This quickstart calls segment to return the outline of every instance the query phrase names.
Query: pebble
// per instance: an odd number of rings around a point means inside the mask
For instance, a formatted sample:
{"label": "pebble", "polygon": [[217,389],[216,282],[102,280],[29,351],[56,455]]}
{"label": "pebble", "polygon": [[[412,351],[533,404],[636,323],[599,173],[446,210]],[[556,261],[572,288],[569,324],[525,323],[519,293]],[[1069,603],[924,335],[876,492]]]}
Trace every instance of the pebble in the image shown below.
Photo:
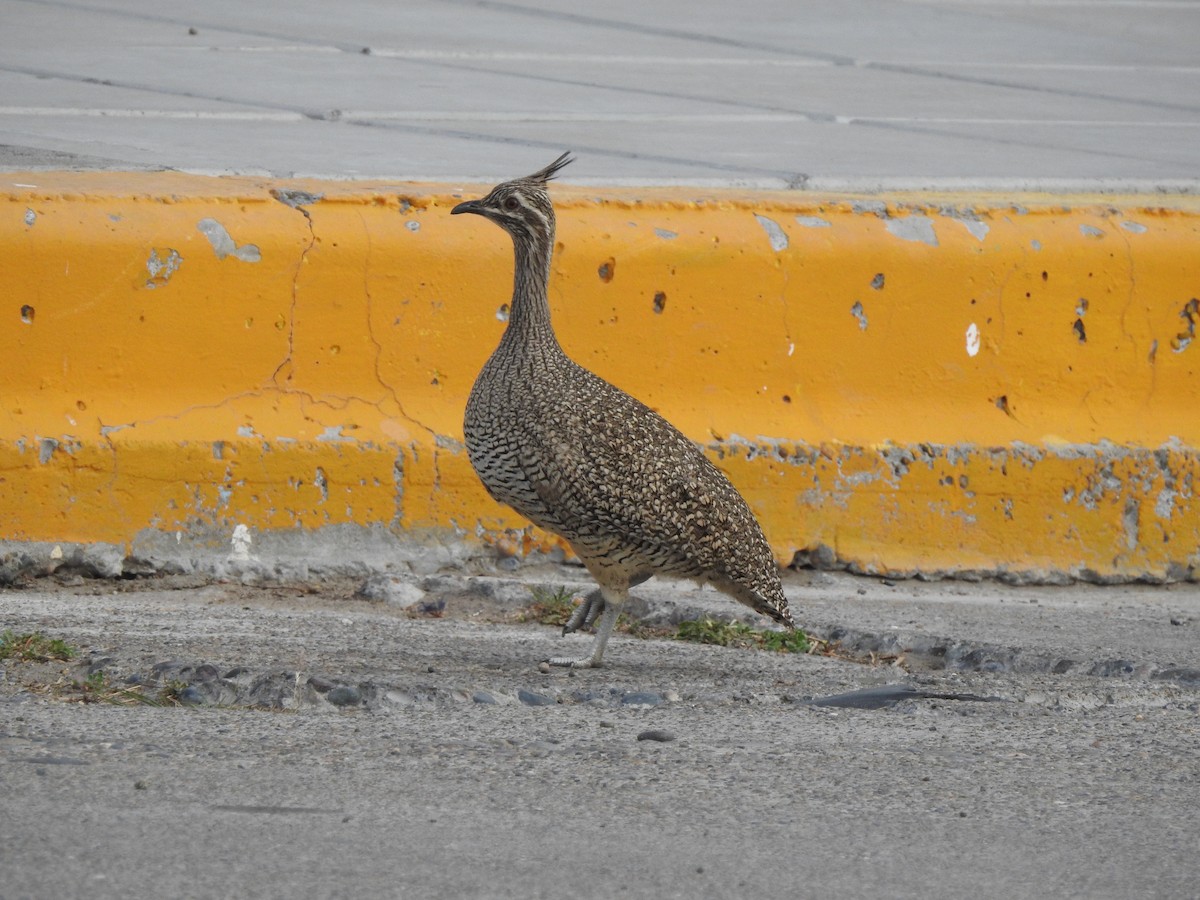
{"label": "pebble", "polygon": [[334,688],[334,684],[322,676],[316,675],[311,675],[308,680],[308,684],[319,693],[327,693]]}
{"label": "pebble", "polygon": [[544,674],[548,674],[551,670],[550,664],[545,661],[539,663],[538,667],[538,671]]}
{"label": "pebble", "polygon": [[403,609],[416,605],[425,599],[425,591],[415,584],[398,576],[388,573],[382,573],[369,577],[358,589],[355,594],[356,598],[376,603],[383,603],[394,608]]}
{"label": "pebble", "polygon": [[325,697],[330,703],[341,707],[360,704],[362,698],[361,693],[356,687],[343,685],[331,689]]}
{"label": "pebble", "polygon": [[493,695],[485,691],[476,691],[472,696],[473,703],[494,705],[498,702]]}
{"label": "pebble", "polygon": [[200,705],[204,703],[204,696],[198,688],[193,685],[189,685],[179,692],[177,696],[179,702],[184,705]]}
{"label": "pebble", "polygon": [[518,698],[522,704],[533,706],[537,706],[554,705],[556,702],[555,698],[542,694],[531,692],[524,689],[518,689]]}
{"label": "pebble", "polygon": [[423,601],[416,604],[416,611],[422,614],[437,617],[443,614],[448,601],[444,597]]}
{"label": "pebble", "polygon": [[636,740],[639,741],[668,742],[674,741],[676,737],[674,733],[668,730],[660,729],[651,729],[638,733]]}
{"label": "pebble", "polygon": [[199,682],[210,681],[219,677],[219,672],[213,664],[204,663],[194,668],[191,674],[191,680]]}

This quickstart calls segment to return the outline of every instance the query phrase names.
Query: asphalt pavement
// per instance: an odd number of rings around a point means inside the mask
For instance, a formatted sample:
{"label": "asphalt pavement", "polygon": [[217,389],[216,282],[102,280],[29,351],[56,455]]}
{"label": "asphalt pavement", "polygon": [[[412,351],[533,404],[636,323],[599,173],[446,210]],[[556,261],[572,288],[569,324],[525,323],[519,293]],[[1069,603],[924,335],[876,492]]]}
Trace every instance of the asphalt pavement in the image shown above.
{"label": "asphalt pavement", "polygon": [[[619,634],[601,670],[542,672],[537,661],[589,639],[517,619],[532,597],[526,585],[582,587],[577,569],[544,568],[510,574],[401,576],[400,605],[355,596],[357,583],[250,585],[170,581],[42,580],[0,595],[0,629],[61,639],[79,652],[69,661],[0,663],[0,844],[4,849],[4,897],[783,897],[828,896],[1192,897],[1197,877],[1196,803],[1200,781],[1200,597],[1193,587],[1026,587],[898,582],[829,575],[789,576],[786,590],[799,618],[816,632],[844,642],[838,655],[802,655]],[[646,624],[742,613],[713,591],[650,582],[635,609]]]}

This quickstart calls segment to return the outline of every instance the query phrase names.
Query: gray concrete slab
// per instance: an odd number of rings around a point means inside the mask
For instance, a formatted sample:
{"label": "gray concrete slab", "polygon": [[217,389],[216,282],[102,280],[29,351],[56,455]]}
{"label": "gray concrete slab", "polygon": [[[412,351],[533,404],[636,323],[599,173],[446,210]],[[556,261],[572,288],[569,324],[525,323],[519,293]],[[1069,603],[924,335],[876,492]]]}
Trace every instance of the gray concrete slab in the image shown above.
{"label": "gray concrete slab", "polygon": [[567,177],[578,182],[870,189],[874,188],[1195,189],[1200,180],[1200,2],[897,2],[610,3],[596,10],[568,2],[477,2],[239,4],[224,0],[193,8],[147,1],[0,0],[0,167],[166,168],[215,173],[496,181],[569,147],[582,161]]}

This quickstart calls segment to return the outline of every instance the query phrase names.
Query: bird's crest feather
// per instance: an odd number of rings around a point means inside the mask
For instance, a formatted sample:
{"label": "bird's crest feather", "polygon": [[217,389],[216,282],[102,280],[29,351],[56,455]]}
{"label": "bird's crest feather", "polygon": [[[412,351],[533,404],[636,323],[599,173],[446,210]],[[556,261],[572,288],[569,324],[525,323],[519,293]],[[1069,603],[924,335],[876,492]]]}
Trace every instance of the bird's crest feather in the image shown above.
{"label": "bird's crest feather", "polygon": [[544,186],[549,181],[555,178],[559,171],[573,161],[570,150],[562,154],[554,161],[542,169],[521,180],[536,183]]}

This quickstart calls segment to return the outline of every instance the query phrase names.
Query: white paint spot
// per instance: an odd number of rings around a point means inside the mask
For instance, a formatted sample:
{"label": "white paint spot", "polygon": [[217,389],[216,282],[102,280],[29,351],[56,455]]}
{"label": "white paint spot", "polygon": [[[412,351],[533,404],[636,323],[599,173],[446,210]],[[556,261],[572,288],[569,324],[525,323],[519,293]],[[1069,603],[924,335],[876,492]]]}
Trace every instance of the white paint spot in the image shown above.
{"label": "white paint spot", "polygon": [[252,536],[248,527],[244,524],[239,523],[233,530],[231,541],[231,559],[242,561],[250,560],[250,549],[252,542]]}
{"label": "white paint spot", "polygon": [[1176,497],[1176,490],[1165,488],[1158,494],[1155,505],[1155,513],[1157,517],[1164,519],[1170,519],[1174,510],[1174,506]]}
{"label": "white paint spot", "polygon": [[969,357],[973,357],[977,355],[980,349],[981,338],[978,326],[974,323],[970,323],[966,331],[966,351]]}
{"label": "white paint spot", "polygon": [[182,531],[175,531],[175,537],[177,544],[181,544],[182,540]]}
{"label": "white paint spot", "polygon": [[654,230],[655,235],[661,239],[670,240],[678,237],[678,233],[670,230],[656,227]]}
{"label": "white paint spot", "polygon": [[1100,229],[1087,224],[1080,224],[1079,227],[1080,232],[1086,237],[1104,237],[1104,232]]}
{"label": "white paint spot", "polygon": [[63,552],[60,545],[56,545],[52,550],[50,554],[50,558],[54,560],[58,560],[63,558]]}
{"label": "white paint spot", "polygon": [[351,442],[355,439],[342,433],[342,426],[330,426],[324,429],[322,434],[317,436],[316,440],[326,442]]}
{"label": "white paint spot", "polygon": [[52,459],[54,452],[59,448],[59,442],[52,438],[43,438],[39,440],[39,463],[45,465]]}
{"label": "white paint spot", "polygon": [[789,342],[787,355],[789,357],[793,356],[795,350],[795,346],[794,342]]}
{"label": "white paint spot", "polygon": [[779,252],[785,249],[789,246],[789,241],[787,236],[778,223],[767,217],[758,214],[754,214],[756,219],[767,234],[773,251]]}
{"label": "white paint spot", "polygon": [[160,257],[158,248],[152,248],[151,252],[146,264],[147,270],[150,276],[146,283],[146,287],[152,289],[166,284],[174,273],[178,270],[182,262],[182,257],[176,250],[169,248],[164,249],[164,255]]}
{"label": "white paint spot", "polygon": [[1128,221],[1123,221],[1118,224],[1122,229],[1135,234],[1142,234],[1147,232],[1147,227],[1139,223]]}
{"label": "white paint spot", "polygon": [[1042,249],[1042,245],[1039,240],[1033,239],[1035,240],[1031,240],[1031,248],[1035,251],[1039,251]]}
{"label": "white paint spot", "polygon": [[868,320],[863,308],[861,302],[856,301],[851,308],[851,313],[858,322],[860,329],[865,331],[868,326]]}
{"label": "white paint spot", "polygon": [[412,232],[417,233],[420,229],[421,225],[419,221],[415,220],[410,220],[405,223],[405,227]]}
{"label": "white paint spot", "polygon": [[916,213],[902,218],[891,218],[886,221],[886,228],[892,234],[904,240],[915,242],[921,242],[936,247],[938,243],[932,219],[922,214]]}
{"label": "white paint spot", "polygon": [[261,437],[250,424],[237,427],[236,434],[240,437],[257,438]]}
{"label": "white paint spot", "polygon": [[807,228],[825,228],[832,227],[830,222],[823,218],[816,216],[807,216],[797,215],[795,218],[798,224]]}
{"label": "white paint spot", "polygon": [[223,259],[230,256],[244,262],[255,263],[261,261],[261,254],[259,248],[253,244],[237,245],[223,225],[213,218],[204,218],[198,222],[197,227],[204,234],[211,244],[218,259]]}
{"label": "white paint spot", "polygon": [[27,208],[24,214],[24,221],[27,226],[32,227],[36,221],[37,215],[35,211],[30,208]]}
{"label": "white paint spot", "polygon": [[981,242],[985,239],[990,230],[990,226],[986,222],[976,219],[965,219],[959,219],[971,235]]}

